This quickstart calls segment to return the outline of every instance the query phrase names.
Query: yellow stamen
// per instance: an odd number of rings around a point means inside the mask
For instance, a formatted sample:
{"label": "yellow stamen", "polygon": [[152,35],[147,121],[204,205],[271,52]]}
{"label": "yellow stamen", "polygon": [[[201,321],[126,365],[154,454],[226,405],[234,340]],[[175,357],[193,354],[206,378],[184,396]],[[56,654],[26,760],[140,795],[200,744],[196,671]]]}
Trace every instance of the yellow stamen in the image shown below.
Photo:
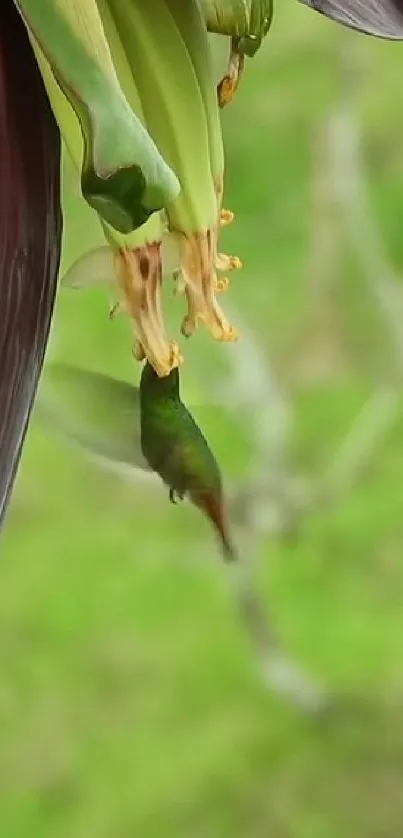
{"label": "yellow stamen", "polygon": [[216,291],[222,293],[227,291],[229,287],[230,283],[228,278],[226,277],[219,277],[221,278],[216,278]]}
{"label": "yellow stamen", "polygon": [[135,322],[138,341],[134,349],[135,357],[147,357],[159,376],[166,376],[182,362],[177,344],[166,339],[161,306],[162,268],[160,242],[152,242],[133,249],[124,247],[118,250],[115,257],[117,278],[124,297],[124,305],[128,315]]}
{"label": "yellow stamen", "polygon": [[220,226],[226,226],[232,223],[234,219],[234,213],[230,210],[222,209],[220,215]]}
{"label": "yellow stamen", "polygon": [[181,270],[175,272],[173,279],[174,279],[174,296],[179,297],[184,295],[186,288],[186,283]]}
{"label": "yellow stamen", "polygon": [[242,261],[237,256],[224,254],[225,253],[217,253],[215,260],[215,266],[217,270],[222,271],[229,271],[238,270],[242,268]]}
{"label": "yellow stamen", "polygon": [[204,233],[196,233],[191,236],[182,236],[180,242],[182,276],[188,304],[188,313],[182,324],[182,333],[188,338],[196,329],[199,321],[203,321],[215,339],[222,341],[236,341],[238,337],[237,331],[230,325],[220,308],[215,296],[218,282],[214,266],[216,247],[216,235],[209,229]]}
{"label": "yellow stamen", "polygon": [[118,315],[127,313],[127,308],[125,303],[121,301],[118,301],[111,306],[109,313],[109,319],[111,320],[115,319]]}
{"label": "yellow stamen", "polygon": [[134,345],[133,348],[133,357],[140,362],[145,361],[146,357],[142,344],[137,340]]}

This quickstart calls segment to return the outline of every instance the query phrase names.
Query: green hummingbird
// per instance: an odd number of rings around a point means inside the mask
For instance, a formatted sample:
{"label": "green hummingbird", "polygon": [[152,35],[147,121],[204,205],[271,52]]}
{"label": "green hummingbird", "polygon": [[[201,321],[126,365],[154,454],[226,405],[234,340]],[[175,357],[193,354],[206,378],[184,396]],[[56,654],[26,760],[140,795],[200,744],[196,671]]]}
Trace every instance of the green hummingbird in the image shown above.
{"label": "green hummingbird", "polygon": [[193,504],[203,512],[212,523],[220,537],[225,559],[235,559],[235,551],[229,539],[221,474],[216,460],[204,436],[180,396],[180,380],[179,369],[175,368],[168,376],[160,378],[150,364],[146,362],[142,371],[140,383],[140,409],[141,449],[144,457],[150,466],[169,488],[169,495],[171,502],[175,503],[187,496]]}
{"label": "green hummingbird", "polygon": [[214,456],[203,434],[180,397],[180,378],[178,368],[163,378],[158,377],[147,361],[143,367],[139,387],[101,373],[63,364],[51,364],[45,369],[44,383],[36,409],[37,417],[89,452],[108,461],[156,473],[168,488],[171,502],[176,503],[186,497],[209,519],[219,537],[225,560],[236,559],[236,552],[229,535],[225,500],[220,469]]}

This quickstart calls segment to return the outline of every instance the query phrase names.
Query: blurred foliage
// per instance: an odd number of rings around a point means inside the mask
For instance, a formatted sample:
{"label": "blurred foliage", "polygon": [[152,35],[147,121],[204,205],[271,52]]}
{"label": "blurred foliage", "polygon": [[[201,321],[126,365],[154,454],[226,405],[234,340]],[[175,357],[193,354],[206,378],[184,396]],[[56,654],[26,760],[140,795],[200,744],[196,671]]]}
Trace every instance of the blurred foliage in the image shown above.
{"label": "blurred foliage", "polygon": [[[34,419],[1,545],[0,588],[0,833],[10,838],[182,838],[400,838],[403,820],[403,635],[402,626],[403,584],[402,550],[403,414],[358,486],[329,511],[312,515],[304,524],[297,544],[265,543],[261,555],[261,585],[273,604],[280,630],[296,655],[338,692],[354,695],[332,720],[308,721],[263,690],[252,668],[249,649],[231,604],[225,573],[206,523],[187,505],[173,507],[148,484],[132,485],[98,471],[75,449],[59,444]],[[401,46],[347,34],[293,1],[279,8],[265,46],[248,65],[239,94],[223,115],[227,150],[227,206],[236,213],[236,222],[223,232],[224,249],[240,254],[246,267],[232,279],[230,297],[252,325],[293,394],[296,412],[292,456],[302,467],[315,472],[332,453],[382,371],[378,360],[386,339],[353,260],[345,258],[336,293],[338,318],[333,338],[340,343],[344,364],[321,383],[302,383],[294,371],[312,330],[307,265],[311,178],[318,132],[339,91],[337,53],[343,37],[358,39],[369,65],[358,107],[364,126],[373,205],[395,270],[403,270],[403,241],[400,228],[403,203],[402,117],[400,112]],[[60,293],[49,355],[129,378],[133,373],[128,322],[107,320],[108,292],[103,289]],[[223,351],[201,330],[185,348],[184,387],[190,398],[206,398],[217,371],[226,372]],[[65,267],[101,235],[78,197],[78,186],[66,167]],[[238,455],[227,423],[218,423],[213,441],[220,462],[233,465]],[[178,328],[183,310],[167,296],[171,331]]]}

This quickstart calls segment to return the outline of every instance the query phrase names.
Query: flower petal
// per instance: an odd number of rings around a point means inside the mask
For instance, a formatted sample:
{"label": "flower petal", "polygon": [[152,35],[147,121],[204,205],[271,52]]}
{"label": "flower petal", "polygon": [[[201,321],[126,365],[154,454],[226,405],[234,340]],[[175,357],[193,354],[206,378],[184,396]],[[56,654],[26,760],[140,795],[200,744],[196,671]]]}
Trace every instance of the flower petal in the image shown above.
{"label": "flower petal", "polygon": [[104,283],[112,284],[116,284],[115,261],[113,251],[109,245],[105,245],[92,250],[79,257],[69,268],[62,278],[61,285],[66,288],[73,289],[78,289]]}
{"label": "flower petal", "polygon": [[300,0],[300,1],[327,17],[335,21],[364,33],[383,38],[399,40],[403,39],[403,8],[401,0]]}

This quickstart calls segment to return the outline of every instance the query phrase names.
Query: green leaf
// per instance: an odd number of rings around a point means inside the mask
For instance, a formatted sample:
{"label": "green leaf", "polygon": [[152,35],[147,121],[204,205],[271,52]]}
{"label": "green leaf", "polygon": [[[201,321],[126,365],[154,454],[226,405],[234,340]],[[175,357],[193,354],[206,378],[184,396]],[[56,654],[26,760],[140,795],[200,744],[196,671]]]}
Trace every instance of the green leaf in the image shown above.
{"label": "green leaf", "polygon": [[[68,147],[81,171],[81,186],[84,197],[108,224],[122,233],[129,233],[143,224],[153,212],[161,209],[179,194],[180,186],[176,176],[163,158],[141,121],[141,111],[136,111],[132,104],[137,100],[134,85],[130,104],[117,75],[104,29],[95,0],[16,0],[36,48],[37,55],[53,108]],[[82,139],[72,117],[71,108],[78,121]]]}

